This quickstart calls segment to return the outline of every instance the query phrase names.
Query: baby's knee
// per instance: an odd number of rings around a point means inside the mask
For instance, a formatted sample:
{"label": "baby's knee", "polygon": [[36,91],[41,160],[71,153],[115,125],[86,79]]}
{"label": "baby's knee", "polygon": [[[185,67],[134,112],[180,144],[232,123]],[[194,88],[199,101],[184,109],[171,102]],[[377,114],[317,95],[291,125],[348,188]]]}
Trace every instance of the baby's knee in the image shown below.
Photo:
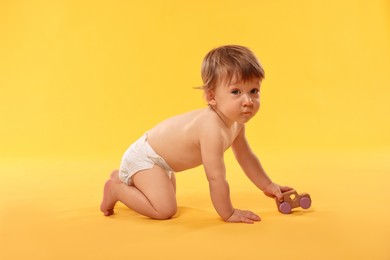
{"label": "baby's knee", "polygon": [[173,205],[169,207],[165,207],[157,211],[155,216],[153,218],[158,220],[162,220],[171,219],[177,212],[177,207],[175,204],[173,207]]}

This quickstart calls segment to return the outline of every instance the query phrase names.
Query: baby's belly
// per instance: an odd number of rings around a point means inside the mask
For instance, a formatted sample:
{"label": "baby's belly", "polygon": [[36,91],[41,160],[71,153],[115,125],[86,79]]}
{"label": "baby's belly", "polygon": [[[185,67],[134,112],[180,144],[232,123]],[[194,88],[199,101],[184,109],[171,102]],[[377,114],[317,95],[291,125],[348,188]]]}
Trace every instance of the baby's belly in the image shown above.
{"label": "baby's belly", "polygon": [[170,167],[176,172],[178,172],[190,169],[198,166],[202,164],[201,156],[196,156],[194,152],[195,151],[191,151],[181,152],[180,153],[172,151],[167,151],[162,154],[160,154],[165,160]]}

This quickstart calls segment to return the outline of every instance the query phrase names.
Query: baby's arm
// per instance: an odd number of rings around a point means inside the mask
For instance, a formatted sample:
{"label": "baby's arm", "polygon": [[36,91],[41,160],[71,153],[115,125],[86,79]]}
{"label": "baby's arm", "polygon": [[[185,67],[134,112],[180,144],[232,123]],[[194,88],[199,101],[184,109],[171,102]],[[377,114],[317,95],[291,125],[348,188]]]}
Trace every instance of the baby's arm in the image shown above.
{"label": "baby's arm", "polygon": [[214,132],[212,130],[207,132],[201,137],[200,142],[202,160],[209,184],[210,194],[212,202],[218,214],[227,222],[239,222],[252,223],[260,220],[260,217],[252,212],[239,210],[233,208],[230,197],[230,192],[228,183],[226,179],[226,172],[223,158],[225,147],[224,140],[218,131]]}
{"label": "baby's arm", "polygon": [[243,126],[239,134],[235,140],[232,145],[232,149],[238,162],[249,179],[261,190],[269,197],[275,197],[282,201],[282,192],[284,192],[293,189],[286,186],[281,186],[273,182],[266,173],[261,164],[258,158],[252,151],[245,137],[245,126]]}

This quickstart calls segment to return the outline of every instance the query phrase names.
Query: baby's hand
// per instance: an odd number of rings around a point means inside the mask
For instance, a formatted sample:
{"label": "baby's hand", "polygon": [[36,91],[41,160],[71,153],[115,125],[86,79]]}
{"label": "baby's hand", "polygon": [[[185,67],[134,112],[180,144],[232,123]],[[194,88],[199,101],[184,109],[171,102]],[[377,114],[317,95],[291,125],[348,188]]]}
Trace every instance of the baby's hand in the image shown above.
{"label": "baby's hand", "polygon": [[260,221],[261,219],[259,216],[250,211],[235,209],[232,215],[225,221],[228,222],[241,222],[245,223],[252,224],[256,221]]}
{"label": "baby's hand", "polygon": [[281,203],[283,200],[282,192],[283,193],[287,191],[292,190],[293,190],[293,188],[286,186],[281,186],[273,182],[267,186],[263,191],[266,196],[273,198],[275,198],[276,197]]}

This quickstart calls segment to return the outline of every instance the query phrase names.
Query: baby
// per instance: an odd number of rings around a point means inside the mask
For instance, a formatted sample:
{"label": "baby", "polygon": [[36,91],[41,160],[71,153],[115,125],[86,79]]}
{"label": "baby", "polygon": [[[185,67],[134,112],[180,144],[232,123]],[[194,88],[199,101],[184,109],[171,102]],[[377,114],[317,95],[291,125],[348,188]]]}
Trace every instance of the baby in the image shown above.
{"label": "baby", "polygon": [[114,171],[104,187],[104,192],[101,209],[105,216],[113,215],[116,202],[120,201],[131,209],[141,214],[154,219],[168,219],[174,216],[177,210],[175,172],[179,172],[198,166],[202,164],[208,180],[211,199],[216,211],[223,220],[229,222],[238,222],[253,223],[260,220],[259,216],[250,211],[234,208],[231,202],[224,160],[224,152],[231,146],[236,159],[247,176],[254,184],[268,196],[282,201],[282,193],[293,188],[274,183],[266,174],[259,160],[252,151],[245,136],[245,124],[258,112],[260,105],[260,90],[262,81],[264,77],[264,70],[252,52],[246,47],[234,45],[228,45],[211,50],[204,58],[201,71],[203,86],[204,96],[208,103],[208,107],[172,117],[160,123],[146,133],[128,148],[123,157],[119,171]]}

